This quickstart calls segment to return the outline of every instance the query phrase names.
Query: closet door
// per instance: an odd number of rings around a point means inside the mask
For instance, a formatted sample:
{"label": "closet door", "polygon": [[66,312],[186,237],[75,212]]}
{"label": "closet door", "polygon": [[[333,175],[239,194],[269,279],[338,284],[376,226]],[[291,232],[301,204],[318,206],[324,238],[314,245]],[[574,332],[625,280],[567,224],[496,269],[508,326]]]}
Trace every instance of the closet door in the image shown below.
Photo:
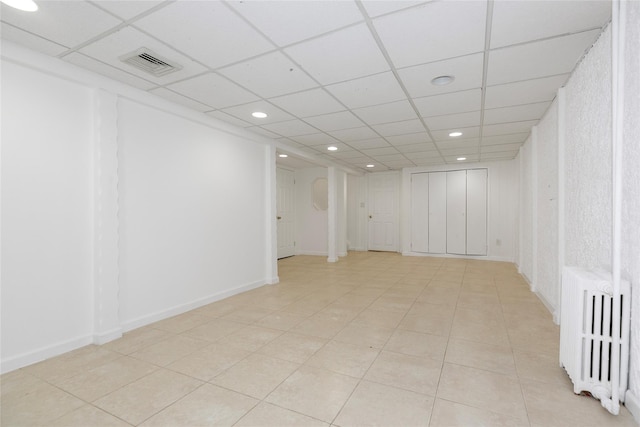
{"label": "closet door", "polygon": [[466,188],[467,178],[466,180],[467,170],[460,171],[450,171],[446,172],[447,220],[446,224],[447,236],[447,253],[466,255],[466,227],[467,223],[466,218]]}
{"label": "closet door", "polygon": [[446,193],[447,183],[446,172],[433,172],[429,173],[428,204],[428,224],[429,232],[428,234],[429,240],[428,244],[430,253],[446,253],[447,243],[447,231],[446,227],[447,221],[447,191]]}
{"label": "closet door", "polygon": [[467,170],[467,188],[466,193],[467,217],[467,228],[466,251],[468,255],[487,255],[487,169]]}
{"label": "closet door", "polygon": [[429,252],[429,173],[418,173],[411,175],[411,250],[417,252]]}

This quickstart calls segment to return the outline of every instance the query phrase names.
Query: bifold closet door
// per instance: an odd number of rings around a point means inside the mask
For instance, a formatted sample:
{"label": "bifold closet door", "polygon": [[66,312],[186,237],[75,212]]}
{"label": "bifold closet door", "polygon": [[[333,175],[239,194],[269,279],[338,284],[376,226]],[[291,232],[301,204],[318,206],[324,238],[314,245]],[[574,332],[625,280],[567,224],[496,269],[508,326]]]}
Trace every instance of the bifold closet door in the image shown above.
{"label": "bifold closet door", "polygon": [[446,227],[447,215],[447,181],[446,172],[433,172],[429,174],[429,182],[428,195],[429,201],[428,205],[429,213],[428,217],[429,239],[428,245],[430,253],[446,253],[447,245],[447,231]]}
{"label": "bifold closet door", "polygon": [[411,250],[417,252],[429,252],[429,173],[418,173],[411,175]]}
{"label": "bifold closet door", "polygon": [[466,207],[467,199],[466,195],[467,179],[467,170],[451,171],[446,172],[446,201],[447,216],[446,225],[447,253],[465,255],[466,253],[466,229],[467,225],[466,214]]}
{"label": "bifold closet door", "polygon": [[466,253],[469,255],[487,255],[487,169],[467,170],[467,187],[466,191],[467,219],[466,230],[467,228],[466,247]]}

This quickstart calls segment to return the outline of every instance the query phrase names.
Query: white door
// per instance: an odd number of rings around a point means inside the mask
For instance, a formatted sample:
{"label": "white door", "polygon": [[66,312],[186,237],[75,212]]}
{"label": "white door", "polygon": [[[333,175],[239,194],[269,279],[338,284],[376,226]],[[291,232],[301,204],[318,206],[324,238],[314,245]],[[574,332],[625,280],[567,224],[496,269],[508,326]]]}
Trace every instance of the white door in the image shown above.
{"label": "white door", "polygon": [[467,230],[466,253],[469,255],[487,255],[487,169],[467,170]]}
{"label": "white door", "polygon": [[429,252],[429,173],[418,173],[411,176],[411,250],[417,252]]}
{"label": "white door", "polygon": [[446,226],[447,222],[447,177],[446,172],[433,172],[429,174],[429,253],[446,253],[447,245],[447,230]]}
{"label": "white door", "polygon": [[446,226],[447,232],[447,253],[466,255],[466,170],[460,171],[450,171],[446,172],[447,190],[447,222]]}
{"label": "white door", "polygon": [[369,209],[369,229],[368,250],[389,251],[397,252],[398,248],[398,210],[399,176],[397,172],[387,173],[369,174],[369,195],[368,199]]}
{"label": "white door", "polygon": [[276,172],[277,190],[277,257],[278,259],[294,255],[295,253],[295,199],[294,172],[281,168],[277,168]]}

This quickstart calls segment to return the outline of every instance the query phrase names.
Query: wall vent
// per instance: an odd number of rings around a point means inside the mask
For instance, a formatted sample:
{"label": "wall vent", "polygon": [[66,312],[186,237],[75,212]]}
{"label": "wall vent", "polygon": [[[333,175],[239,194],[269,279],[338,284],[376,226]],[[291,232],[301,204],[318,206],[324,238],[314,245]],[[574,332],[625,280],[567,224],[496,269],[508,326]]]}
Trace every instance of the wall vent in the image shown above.
{"label": "wall vent", "polygon": [[153,75],[159,77],[180,70],[181,66],[167,59],[160,56],[148,49],[143,47],[135,51],[120,57],[121,61]]}

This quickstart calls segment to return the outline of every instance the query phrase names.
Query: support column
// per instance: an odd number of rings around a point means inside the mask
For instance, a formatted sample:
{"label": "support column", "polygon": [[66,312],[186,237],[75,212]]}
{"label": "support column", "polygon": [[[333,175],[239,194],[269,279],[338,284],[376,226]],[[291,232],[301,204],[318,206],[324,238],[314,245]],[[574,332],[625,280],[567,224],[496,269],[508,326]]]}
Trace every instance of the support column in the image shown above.
{"label": "support column", "polygon": [[95,94],[95,128],[94,151],[94,314],[93,340],[95,344],[102,344],[123,336],[119,316],[119,259],[118,184],[117,95],[98,89]]}
{"label": "support column", "polygon": [[337,251],[337,230],[338,222],[337,224],[338,211],[337,200],[338,202],[337,193],[337,179],[335,167],[328,167],[328,236],[328,262],[338,262]]}
{"label": "support column", "polygon": [[275,145],[270,145],[266,147],[265,182],[265,202],[266,240],[265,245],[266,249],[265,258],[266,268],[265,275],[267,284],[275,284],[279,283],[277,260],[277,221],[276,217],[277,213],[276,153],[276,149]]}

